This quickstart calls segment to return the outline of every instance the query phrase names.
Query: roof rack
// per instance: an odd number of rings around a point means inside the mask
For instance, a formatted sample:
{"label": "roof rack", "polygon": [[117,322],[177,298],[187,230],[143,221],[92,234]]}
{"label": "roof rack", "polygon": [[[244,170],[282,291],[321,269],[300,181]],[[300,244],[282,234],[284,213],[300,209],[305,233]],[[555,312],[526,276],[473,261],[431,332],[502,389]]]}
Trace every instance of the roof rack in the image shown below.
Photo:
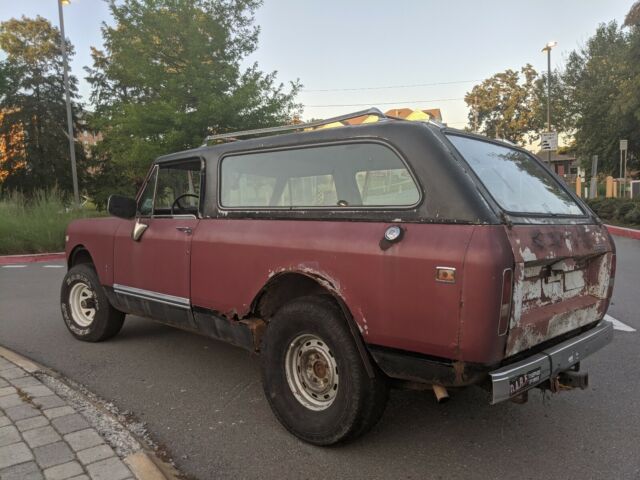
{"label": "roof rack", "polygon": [[204,140],[202,147],[207,146],[210,141],[236,139],[242,137],[298,130],[318,127],[336,122],[340,122],[363,116],[373,115],[380,118],[391,119],[396,119],[386,115],[377,108],[370,108],[368,109],[359,111],[318,121],[289,125],[249,130],[212,135],[207,136]]}

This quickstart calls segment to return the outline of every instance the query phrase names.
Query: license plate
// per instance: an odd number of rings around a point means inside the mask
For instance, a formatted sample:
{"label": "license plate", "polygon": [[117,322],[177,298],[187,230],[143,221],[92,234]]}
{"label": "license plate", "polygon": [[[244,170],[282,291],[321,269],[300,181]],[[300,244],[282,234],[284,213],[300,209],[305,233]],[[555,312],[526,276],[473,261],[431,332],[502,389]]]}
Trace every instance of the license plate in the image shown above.
{"label": "license plate", "polygon": [[520,375],[512,379],[510,379],[509,383],[510,395],[514,395],[527,389],[539,383],[541,375],[541,369],[537,368],[526,373]]}

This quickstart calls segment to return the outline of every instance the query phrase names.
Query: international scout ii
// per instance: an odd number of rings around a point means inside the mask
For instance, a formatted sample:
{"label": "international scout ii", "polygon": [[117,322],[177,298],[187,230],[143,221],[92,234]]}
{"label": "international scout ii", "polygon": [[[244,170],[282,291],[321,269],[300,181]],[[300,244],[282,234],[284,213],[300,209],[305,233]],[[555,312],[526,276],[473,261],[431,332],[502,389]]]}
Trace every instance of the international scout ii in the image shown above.
{"label": "international scout ii", "polygon": [[[491,404],[506,400],[525,401],[530,388],[557,390],[587,386],[587,375],[579,369],[585,358],[612,340],[612,325],[604,319],[612,293],[615,265],[615,247],[606,229],[582,201],[538,159],[519,147],[433,123],[402,121],[372,109],[322,122],[218,135],[207,139],[203,147],[158,158],[153,164],[135,200],[113,195],[109,201],[110,218],[78,220],[69,225],[66,237],[68,270],[61,289],[62,318],[77,339],[94,342],[117,335],[127,314],[143,316],[240,346],[260,355],[262,380],[267,400],[284,428],[309,443],[328,445],[364,434],[382,415],[390,386],[428,387],[442,400],[454,388],[476,385],[486,388]],[[365,116],[378,121],[348,125]],[[337,122],[347,123],[339,128],[321,128]]]}

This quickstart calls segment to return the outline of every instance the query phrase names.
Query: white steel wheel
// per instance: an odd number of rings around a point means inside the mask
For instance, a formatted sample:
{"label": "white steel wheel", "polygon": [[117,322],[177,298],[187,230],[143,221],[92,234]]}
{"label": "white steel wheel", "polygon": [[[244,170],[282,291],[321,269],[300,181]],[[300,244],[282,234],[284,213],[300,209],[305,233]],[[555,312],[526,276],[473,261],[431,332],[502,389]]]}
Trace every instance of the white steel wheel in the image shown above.
{"label": "white steel wheel", "polygon": [[73,285],[69,293],[69,305],[73,319],[78,325],[84,328],[90,326],[94,320],[96,313],[95,298],[95,294],[89,285],[82,282],[78,282]]}
{"label": "white steel wheel", "polygon": [[324,410],[331,406],[337,395],[339,384],[339,376],[338,367],[334,356],[326,343],[320,338],[311,334],[304,334],[295,338],[288,346],[285,358],[285,372],[287,381],[294,396],[302,405],[309,409],[316,411]]}

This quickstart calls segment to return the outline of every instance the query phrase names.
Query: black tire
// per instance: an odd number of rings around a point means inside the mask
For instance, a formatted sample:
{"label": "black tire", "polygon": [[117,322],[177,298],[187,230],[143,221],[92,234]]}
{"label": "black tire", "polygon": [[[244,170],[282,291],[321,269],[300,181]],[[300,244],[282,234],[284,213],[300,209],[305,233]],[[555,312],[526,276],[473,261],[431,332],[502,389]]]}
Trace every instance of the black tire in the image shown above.
{"label": "black tire", "polygon": [[[382,415],[388,398],[388,386],[385,376],[378,371],[373,379],[368,376],[343,313],[334,300],[328,296],[309,296],[293,300],[282,307],[270,321],[261,345],[261,372],[264,391],[271,408],[282,425],[290,432],[302,440],[317,445],[329,445],[353,439],[365,433],[376,424]],[[299,350],[294,350],[288,357],[287,352],[302,338],[303,348],[313,342],[306,343],[308,336],[316,337],[318,346],[324,342],[336,366],[335,370],[339,375],[329,381],[326,375],[319,380],[328,385],[335,380],[336,393],[329,405],[318,411],[316,405],[310,407],[302,402],[314,402],[313,397],[306,401],[304,393],[294,393],[295,388],[287,378],[287,358],[303,358]],[[314,376],[316,371],[315,366],[307,370]],[[290,367],[289,372],[299,372],[300,368]],[[319,358],[315,353],[311,353],[311,358]],[[323,367],[320,372],[332,371]],[[327,401],[318,397],[317,402]]]}
{"label": "black tire", "polygon": [[[91,342],[98,342],[111,338],[121,330],[124,320],[125,314],[113,308],[109,302],[93,267],[89,264],[79,264],[72,267],[64,277],[61,289],[61,305],[62,315],[66,325],[73,336],[80,340]],[[93,318],[88,321],[86,317],[81,316],[74,318],[74,310],[71,305],[72,295],[76,295],[76,289],[81,291],[84,284],[94,296],[85,299],[87,311],[94,310]]]}

